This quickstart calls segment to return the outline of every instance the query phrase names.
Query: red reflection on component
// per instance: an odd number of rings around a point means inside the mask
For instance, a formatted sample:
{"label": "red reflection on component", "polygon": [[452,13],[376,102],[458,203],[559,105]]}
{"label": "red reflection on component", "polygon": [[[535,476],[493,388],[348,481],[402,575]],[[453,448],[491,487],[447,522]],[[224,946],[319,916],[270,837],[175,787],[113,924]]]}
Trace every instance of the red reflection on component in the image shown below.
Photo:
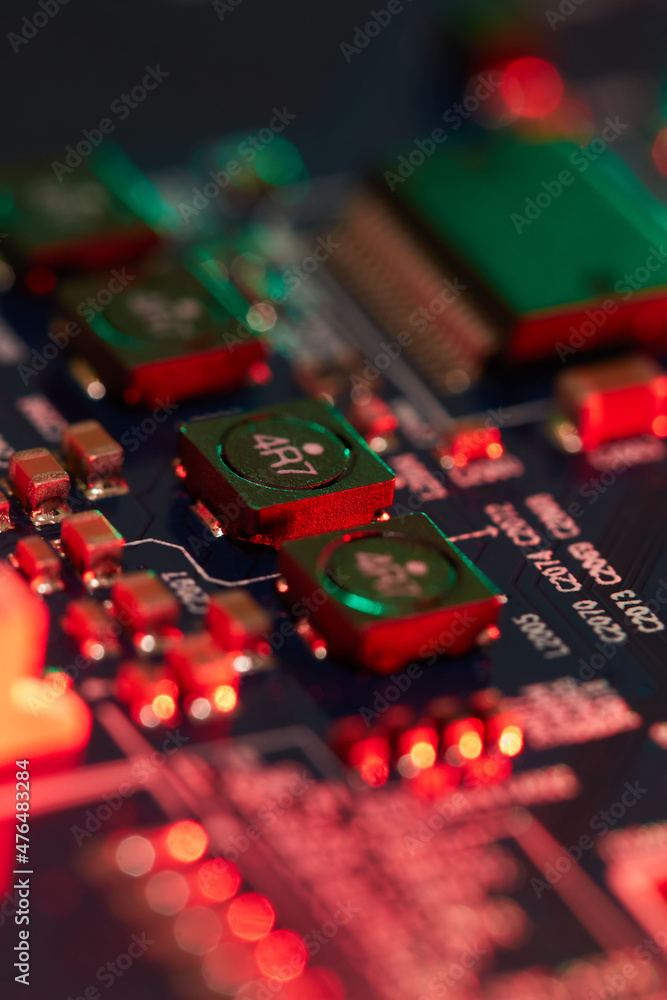
{"label": "red reflection on component", "polygon": [[275,921],[275,911],[267,898],[257,893],[248,893],[238,897],[231,903],[227,912],[227,919],[230,927],[235,936],[246,941],[258,941],[270,933]]}
{"label": "red reflection on component", "polygon": [[644,356],[636,355],[569,369],[559,373],[556,382],[556,394],[561,412],[576,425],[583,450],[590,451],[607,442],[657,432],[661,437],[667,428],[667,376],[656,362]]}
{"label": "red reflection on component", "polygon": [[501,85],[501,92],[510,110],[521,117],[530,118],[538,118],[552,111],[559,105],[564,89],[563,82],[556,68],[547,61],[534,57],[525,57],[512,62],[505,71]]}
{"label": "red reflection on component", "polygon": [[472,717],[455,721],[446,728],[444,735],[444,742],[446,746],[456,748],[461,757],[468,761],[476,759],[481,755],[483,748],[483,736],[484,730],[483,723],[477,718]]}
{"label": "red reflection on component", "polygon": [[271,979],[282,981],[292,980],[301,974],[307,962],[309,952],[300,936],[290,930],[277,930],[270,934],[258,943],[255,952],[255,960],[261,973]]}
{"label": "red reflection on component", "polygon": [[487,428],[480,426],[460,431],[453,436],[447,435],[438,450],[439,458],[450,456],[456,468],[462,468],[472,461],[484,458],[497,459],[503,455],[504,449],[501,440],[500,430],[496,427]]}
{"label": "red reflection on component", "polygon": [[363,782],[372,787],[379,787],[386,783],[389,773],[390,746],[386,738],[379,736],[367,738],[354,744],[350,752],[350,764],[358,769]]}
{"label": "red reflection on component", "polygon": [[436,730],[428,726],[420,726],[403,733],[399,741],[399,756],[409,755],[412,765],[421,770],[431,768],[435,763],[437,758],[438,736]]}
{"label": "red reflection on component", "polygon": [[208,847],[208,836],[201,825],[192,821],[186,820],[177,823],[170,827],[166,835],[165,841],[167,850],[174,859],[183,863],[190,863],[202,857]]}
{"label": "red reflection on component", "polygon": [[352,405],[347,414],[348,419],[353,426],[367,441],[377,437],[389,437],[396,431],[399,425],[398,419],[387,403],[378,396],[373,395],[364,402],[357,402]]}

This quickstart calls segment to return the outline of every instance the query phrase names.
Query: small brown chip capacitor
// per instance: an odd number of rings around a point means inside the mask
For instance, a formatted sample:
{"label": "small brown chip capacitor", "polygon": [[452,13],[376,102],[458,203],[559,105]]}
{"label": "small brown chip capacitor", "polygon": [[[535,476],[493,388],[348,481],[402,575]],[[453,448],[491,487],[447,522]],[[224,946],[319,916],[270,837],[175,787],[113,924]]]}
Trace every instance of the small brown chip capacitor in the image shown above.
{"label": "small brown chip capacitor", "polygon": [[124,539],[100,511],[85,511],[70,516],[63,521],[61,535],[64,553],[89,583],[101,584],[120,571]]}
{"label": "small brown chip capacitor", "polygon": [[116,655],[119,651],[117,623],[107,616],[102,605],[90,597],[68,602],[62,624],[64,631],[77,641],[84,655],[96,660],[101,659],[106,655]]}
{"label": "small brown chip capacitor", "polygon": [[124,453],[123,447],[114,439],[97,420],[86,420],[68,426],[63,433],[62,446],[63,457],[67,467],[85,486],[89,496],[116,495],[127,491],[127,486],[122,476]]}
{"label": "small brown chip capacitor", "polygon": [[238,686],[238,676],[234,668],[232,656],[221,648],[207,632],[189,635],[168,649],[166,655],[166,660],[181,690],[186,694],[209,695],[221,684],[230,685],[235,688]]}
{"label": "small brown chip capacitor", "polygon": [[15,452],[11,455],[9,467],[9,482],[19,500],[26,510],[32,513],[52,514],[56,517],[68,512],[67,503],[70,490],[69,476],[47,449],[39,447]]}
{"label": "small brown chip capacitor", "polygon": [[266,633],[270,633],[272,624],[271,615],[246,591],[239,588],[220,593],[211,598],[206,619],[207,625],[215,640],[224,648],[230,650],[255,650],[262,641],[266,641]]}
{"label": "small brown chip capacitor", "polygon": [[18,568],[30,582],[32,587],[39,593],[47,594],[62,588],[61,573],[61,559],[51,545],[42,537],[35,535],[22,538],[18,541],[15,552],[15,562]]}
{"label": "small brown chip capacitor", "polygon": [[114,583],[112,591],[112,599],[117,617],[120,623],[131,631],[152,634],[175,623],[180,613],[180,605],[178,600],[151,570],[121,575]]}

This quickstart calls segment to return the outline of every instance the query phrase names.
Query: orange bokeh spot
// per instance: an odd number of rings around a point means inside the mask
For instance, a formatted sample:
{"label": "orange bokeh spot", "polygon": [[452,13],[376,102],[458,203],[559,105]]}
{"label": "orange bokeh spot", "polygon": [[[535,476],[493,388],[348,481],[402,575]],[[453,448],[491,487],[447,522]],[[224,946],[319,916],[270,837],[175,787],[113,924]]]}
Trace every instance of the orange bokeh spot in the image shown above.
{"label": "orange bokeh spot", "polygon": [[197,873],[198,884],[203,894],[211,899],[222,902],[232,898],[237,892],[241,882],[241,876],[235,865],[221,858],[203,862]]}
{"label": "orange bokeh spot", "polygon": [[482,740],[478,732],[473,730],[469,730],[460,737],[458,744],[459,753],[466,759],[471,760],[480,756],[483,748]]}
{"label": "orange bokeh spot", "polygon": [[564,87],[563,82],[556,68],[547,61],[534,57],[525,57],[510,63],[503,76],[501,87],[501,93],[509,109],[517,115],[527,118],[538,118],[551,112],[557,108],[562,98]]}
{"label": "orange bokeh spot", "polygon": [[217,687],[213,694],[213,699],[215,706],[220,712],[227,713],[231,711],[236,707],[238,699],[237,693],[234,687],[230,685],[224,684]]}
{"label": "orange bokeh spot", "polygon": [[652,430],[655,435],[659,437],[667,437],[667,416],[663,415],[656,416],[652,423]]}
{"label": "orange bokeh spot", "polygon": [[504,451],[503,445],[497,442],[492,442],[487,446],[486,450],[487,456],[491,459],[497,459],[501,457]]}
{"label": "orange bokeh spot", "polygon": [[453,456],[453,460],[454,464],[457,468],[462,468],[467,464],[468,460],[468,456],[462,452],[458,452]]}
{"label": "orange bokeh spot", "polygon": [[308,951],[300,936],[290,930],[277,930],[261,940],[256,946],[255,955],[255,960],[260,972],[268,978],[284,982],[294,979],[301,974],[306,965],[308,957]]}
{"label": "orange bokeh spot", "polygon": [[515,725],[508,725],[503,729],[498,742],[498,747],[501,753],[507,756],[512,757],[520,753],[523,747],[523,734],[520,728]]}
{"label": "orange bokeh spot", "polygon": [[208,846],[208,836],[201,825],[192,821],[186,820],[174,824],[168,831],[166,837],[166,847],[169,853],[175,860],[185,863],[191,863],[202,857]]}
{"label": "orange bokeh spot", "polygon": [[167,720],[173,717],[176,711],[176,704],[174,700],[170,695],[164,694],[159,694],[154,699],[152,703],[153,711],[157,717],[163,720]]}
{"label": "orange bokeh spot", "polygon": [[496,625],[491,625],[487,627],[487,634],[489,639],[493,641],[497,640],[501,634],[500,630]]}
{"label": "orange bokeh spot", "polygon": [[235,936],[246,941],[258,941],[270,933],[275,921],[275,911],[267,898],[256,893],[248,893],[238,897],[231,903],[227,912],[227,919],[230,927]]}
{"label": "orange bokeh spot", "polygon": [[652,158],[655,165],[658,170],[663,176],[667,176],[667,126],[659,131],[655,139],[652,149]]}
{"label": "orange bokeh spot", "polygon": [[429,742],[418,742],[412,748],[410,752],[410,757],[413,764],[420,769],[427,769],[434,765],[437,756],[435,747]]}

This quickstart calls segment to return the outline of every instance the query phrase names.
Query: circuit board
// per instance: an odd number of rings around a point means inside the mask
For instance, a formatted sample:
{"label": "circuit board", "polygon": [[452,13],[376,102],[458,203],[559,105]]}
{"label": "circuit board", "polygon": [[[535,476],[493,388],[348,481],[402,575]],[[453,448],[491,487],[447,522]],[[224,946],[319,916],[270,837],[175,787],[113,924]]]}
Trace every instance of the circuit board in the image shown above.
{"label": "circuit board", "polygon": [[[0,932],[3,996],[29,982],[34,997],[188,1000],[221,996],[244,1000],[422,1000],[664,995],[667,930],[667,829],[665,815],[667,567],[663,510],[667,478],[666,418],[660,409],[632,422],[645,400],[623,383],[637,347],[602,342],[592,360],[576,345],[565,369],[553,358],[461,362],[429,379],[428,358],[410,351],[421,329],[380,323],[366,286],[349,279],[360,259],[337,266],[337,249],[351,231],[344,217],[313,230],[261,201],[224,241],[223,291],[188,267],[227,318],[242,304],[247,331],[230,347],[235,377],[220,383],[217,334],[200,345],[196,292],[178,289],[178,310],[146,284],[132,316],[154,334],[155,356],[134,364],[130,334],[116,342],[97,321],[116,294],[120,262],[95,267],[90,318],[76,273],[61,277],[54,262],[29,261],[2,297],[0,336],[0,477],[4,498],[0,556],[7,568],[0,593],[8,664],[4,708]],[[602,372],[590,393],[627,392],[586,427],[569,374],[587,363]],[[94,468],[86,437],[101,428],[116,447],[112,473]],[[659,338],[636,381],[662,405]],[[433,625],[442,601],[434,552],[465,585]],[[176,283],[171,271],[134,256],[122,274]],[[167,342],[173,328],[196,345],[172,367]],[[324,458],[331,465],[306,491],[279,473],[315,475]],[[155,185],[178,206],[177,179],[154,176]],[[76,313],[93,331],[75,335],[61,324]],[[39,652],[44,606],[49,618],[41,664],[27,669]],[[322,574],[322,552],[338,552],[338,570]],[[428,574],[435,575],[436,599],[419,604]],[[126,318],[119,309],[103,321],[118,330]],[[345,545],[364,543],[354,567]],[[11,673],[27,674],[17,695]],[[428,322],[440,314],[426,299]]]}

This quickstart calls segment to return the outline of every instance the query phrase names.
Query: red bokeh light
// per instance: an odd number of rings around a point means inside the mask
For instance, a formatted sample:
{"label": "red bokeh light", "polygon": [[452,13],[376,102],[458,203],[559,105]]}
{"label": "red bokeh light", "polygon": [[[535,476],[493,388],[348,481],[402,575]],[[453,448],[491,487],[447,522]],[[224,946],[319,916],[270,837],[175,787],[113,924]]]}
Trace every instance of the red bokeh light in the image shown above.
{"label": "red bokeh light", "polygon": [[509,109],[519,116],[526,118],[538,118],[551,112],[557,108],[562,98],[564,87],[563,82],[556,68],[547,61],[534,57],[525,57],[512,62],[505,71],[501,86],[502,95]]}
{"label": "red bokeh light", "polygon": [[275,921],[275,911],[267,898],[257,893],[248,893],[238,897],[230,904],[227,914],[227,919],[230,927],[235,936],[246,941],[258,941],[270,933]]}
{"label": "red bokeh light", "polygon": [[170,826],[165,839],[167,851],[174,859],[183,863],[190,863],[201,858],[208,846],[208,837],[201,825],[192,821],[186,820]]}
{"label": "red bokeh light", "polygon": [[652,421],[652,430],[655,435],[660,438],[667,437],[667,416],[663,415],[659,415]]}
{"label": "red bokeh light", "polygon": [[308,951],[300,936],[290,930],[277,930],[261,940],[257,945],[255,952],[255,960],[261,973],[270,979],[281,981],[289,981],[299,976],[305,967],[308,957]]}
{"label": "red bokeh light", "polygon": [[241,883],[241,876],[235,865],[221,858],[203,862],[197,873],[198,884],[203,894],[209,898],[220,902],[225,901],[235,895]]}

